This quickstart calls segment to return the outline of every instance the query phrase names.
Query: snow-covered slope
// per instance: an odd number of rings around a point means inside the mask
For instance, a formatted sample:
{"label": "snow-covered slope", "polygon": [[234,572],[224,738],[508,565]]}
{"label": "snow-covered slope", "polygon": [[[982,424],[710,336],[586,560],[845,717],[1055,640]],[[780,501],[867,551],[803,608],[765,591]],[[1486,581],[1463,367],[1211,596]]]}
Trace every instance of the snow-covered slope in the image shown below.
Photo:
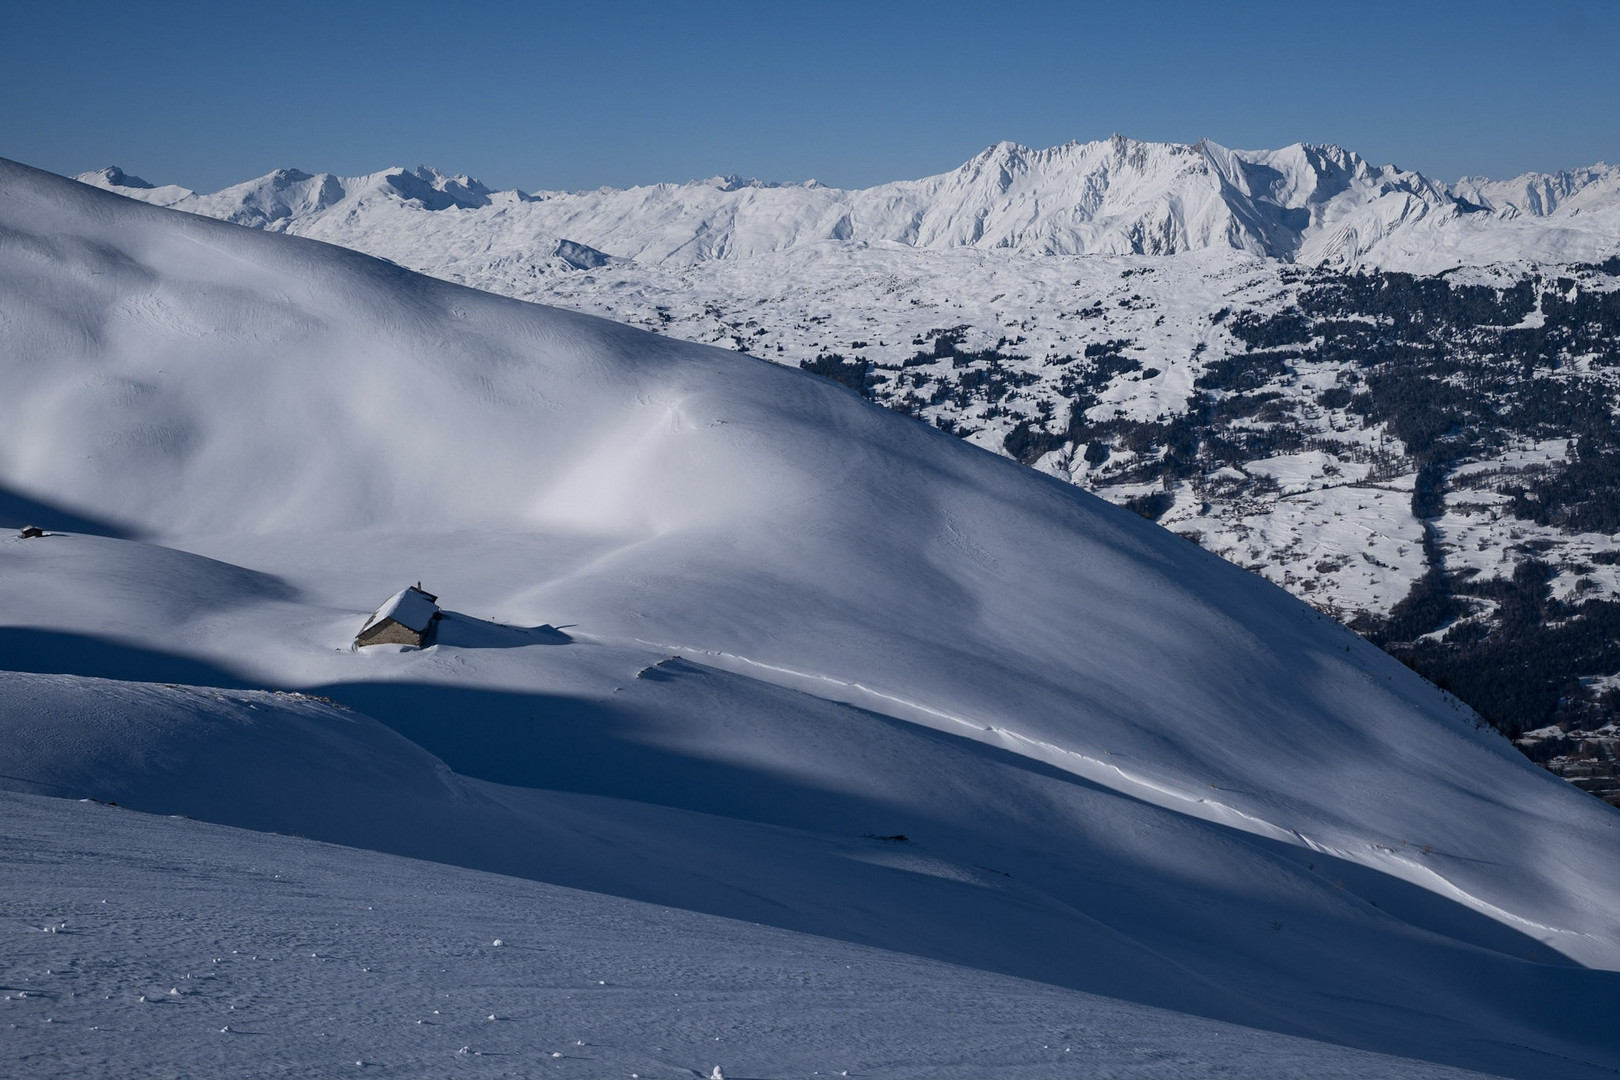
{"label": "snow-covered slope", "polygon": [[[1555,177],[1525,177],[1503,183],[1465,180],[1453,191],[1416,173],[1370,163],[1337,146],[1298,144],[1276,151],[1235,151],[1205,140],[1192,145],[1143,142],[1119,137],[1036,150],[1009,143],[996,144],[948,174],[851,191],[816,184],[762,184],[733,178],[585,192],[491,192],[477,181],[418,167],[349,178],[284,170],[206,196],[130,179],[114,168],[85,173],[80,179],[136,198],[230,221],[329,240],[458,280],[522,282],[522,273],[543,269],[561,239],[648,265],[742,259],[827,241],[943,250],[965,247],[1039,254],[1166,254],[1216,248],[1316,264],[1373,265],[1420,271],[1511,260],[1558,261],[1604,257],[1615,249],[1617,214],[1612,168],[1603,166]],[[1567,211],[1550,212],[1574,196]]]}
{"label": "snow-covered slope", "polygon": [[[1598,1075],[1620,1063],[1613,1035],[1584,1019],[1620,999],[1620,817],[1539,770],[1408,670],[1264,582],[1088,494],[868,404],[826,381],[751,359],[427,279],[355,253],[143,206],[16,165],[0,164],[1,488],[136,540],[80,533],[0,543],[5,657],[15,671],[4,688],[3,783],[422,857],[754,921],[1293,1035],[1519,1076]],[[349,649],[364,615],[403,584],[421,580],[449,612],[428,650]],[[306,691],[347,707],[253,694],[251,687]],[[362,777],[361,813],[342,779]],[[308,777],[293,799],[280,780]]]}
{"label": "snow-covered slope", "polygon": [[7,1023],[7,1073],[58,1078],[167,1074],[179,1064],[210,1076],[467,1076],[648,1077],[732,1076],[1085,1077],[1216,1077],[1465,1080],[1480,1074],[1362,1052],[820,938],[512,878],[99,806],[0,793],[7,988],[0,1002]]}
{"label": "snow-covered slope", "polygon": [[[1618,533],[1592,516],[1566,531],[1514,493],[1576,465],[1565,445],[1608,421],[1613,319],[1591,300],[1620,266],[1620,199],[1610,166],[1501,182],[1463,180],[1453,192],[1329,147],[1233,153],[1207,143],[1181,148],[1118,141],[1035,152],[1003,144],[949,175],[857,193],[714,180],[700,185],[536,197],[510,214],[433,194],[405,201],[410,184],[476,193],[477,184],[420,169],[393,182],[329,180],[364,193],[329,211],[278,218],[270,227],[322,236],[458,283],[596,314],[838,376],[882,403],[1135,508],[1385,642],[1448,634],[1457,615],[1489,615],[1493,604],[1470,601],[1421,625],[1377,628],[1432,575],[1481,573],[1459,591],[1501,588],[1529,560],[1554,567],[1560,604],[1620,597],[1620,578],[1607,571]],[[1620,677],[1620,653],[1566,647],[1574,669],[1553,672],[1527,654],[1541,635],[1502,628],[1488,660],[1462,657],[1478,624],[1430,645],[1446,655],[1420,667],[1511,732],[1559,723],[1597,729],[1620,715],[1596,699]],[[1444,453],[1423,443],[1391,399],[1454,400],[1461,385],[1482,402],[1453,420]],[[1469,490],[1431,542],[1413,494],[1420,470],[1444,467]],[[249,225],[263,222],[241,192],[265,201],[286,179],[271,176],[224,199],[208,195],[187,205]],[[550,214],[563,209],[585,231],[612,231],[639,262],[553,238]],[[1402,323],[1396,334],[1430,360],[1422,377],[1394,357],[1386,337],[1349,332],[1368,321]],[[899,205],[913,208],[916,227],[875,241],[852,239],[851,222],[877,222]],[[1421,279],[1384,277],[1382,300],[1357,284],[1367,264],[1434,272]],[[1540,411],[1549,375],[1570,387],[1594,415],[1569,406]],[[877,208],[826,225],[831,209],[886,193]],[[1517,687],[1481,686],[1480,671],[1522,670]],[[1102,250],[1191,250],[1145,255],[1052,254],[1095,244]],[[1571,486],[1599,505],[1606,497],[1590,476]],[[1569,625],[1567,612],[1537,615],[1543,629]],[[1370,398],[1354,389],[1363,377],[1385,388]],[[1286,341],[1274,364],[1255,354]],[[1425,389],[1391,390],[1419,378]]]}

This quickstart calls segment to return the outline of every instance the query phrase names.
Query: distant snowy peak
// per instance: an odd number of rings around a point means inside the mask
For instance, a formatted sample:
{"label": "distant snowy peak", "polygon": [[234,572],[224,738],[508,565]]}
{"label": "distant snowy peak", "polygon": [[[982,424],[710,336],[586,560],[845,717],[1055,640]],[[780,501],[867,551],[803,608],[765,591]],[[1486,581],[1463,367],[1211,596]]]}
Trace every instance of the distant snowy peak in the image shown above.
{"label": "distant snowy peak", "polygon": [[1579,209],[1582,203],[1612,203],[1620,198],[1620,167],[1599,163],[1582,169],[1548,173],[1530,172],[1506,181],[1495,181],[1484,178],[1464,178],[1451,187],[1454,195],[1503,216],[1529,215],[1544,218],[1560,211]]}
{"label": "distant snowy peak", "polygon": [[1605,257],[1620,250],[1620,170],[1604,165],[1567,173],[1531,174],[1508,181],[1464,180],[1453,188],[1391,165],[1377,166],[1338,146],[1299,143],[1278,150],[1240,151],[1206,140],[1191,144],[1143,142],[1118,136],[1042,149],[998,142],[947,174],[854,190],[718,176],[686,183],[579,192],[495,192],[471,177],[397,168],[353,179],[283,170],[209,195],[149,186],[111,168],[78,179],[140,199],[254,227],[306,235],[380,254],[415,268],[471,280],[483,271],[468,260],[535,259],[537,270],[573,268],[573,260],[554,258],[560,242],[646,263],[688,264],[746,258],[816,243],[888,244],[930,249],[979,248],[1042,255],[1173,255],[1195,250],[1226,249],[1315,265],[1371,265],[1422,271],[1509,261],[1557,262]]}
{"label": "distant snowy peak", "polygon": [[109,166],[104,168],[80,174],[76,179],[82,182],[110,189],[115,188],[150,189],[155,186],[139,177],[124,173],[121,169],[115,166]]}
{"label": "distant snowy peak", "polygon": [[1076,143],[1039,151],[1008,142],[994,145],[953,172],[907,185],[891,185],[860,195],[878,195],[879,201],[904,188],[918,203],[914,232],[883,237],[930,248],[961,246],[1012,248],[1048,254],[1172,254],[1195,248],[1226,245],[1269,255],[1264,238],[1243,227],[1224,199],[1207,157],[1198,147],[1134,142],[1117,136],[1104,142]]}
{"label": "distant snowy peak", "polygon": [[[352,205],[380,198],[391,199],[411,209],[437,211],[451,208],[476,209],[489,206],[495,193],[479,181],[465,175],[449,176],[424,165],[413,170],[397,167],[350,179],[329,173],[310,174],[297,169],[279,169],[260,177],[205,195],[176,186],[159,188],[114,166],[78,175],[77,180],[139,199],[253,227],[281,231],[291,223],[313,217],[342,203]],[[504,193],[516,202],[530,199],[520,192]]]}
{"label": "distant snowy peak", "polygon": [[728,192],[746,189],[799,188],[819,188],[824,186],[814,179],[805,182],[781,181],[767,181],[752,177],[745,178],[735,174],[713,176],[704,180],[694,181],[693,184]]}
{"label": "distant snowy peak", "polygon": [[171,206],[186,199],[196,198],[196,193],[178,185],[155,186],[142,178],[128,174],[116,166],[109,166],[104,168],[83,173],[75,177],[78,181],[161,206]]}
{"label": "distant snowy peak", "polygon": [[[1196,249],[1231,248],[1262,256],[1292,259],[1318,234],[1343,218],[1394,199],[1409,217],[1415,204],[1423,213],[1444,212],[1453,202],[1443,189],[1418,174],[1370,167],[1362,158],[1336,147],[1299,144],[1276,151],[1235,151],[1205,139],[1195,144],[1145,143],[1116,135],[1107,140],[1034,150],[1011,143],[997,144],[953,172],[911,185],[929,196],[915,240],[920,246],[1008,247],[1048,254],[1175,254]],[[904,184],[871,190],[883,194]]]}
{"label": "distant snowy peak", "polygon": [[186,209],[257,228],[276,229],[292,219],[318,213],[341,201],[347,193],[340,179],[330,174],[313,175],[294,169],[281,169],[257,180],[234,186],[200,198],[198,208],[178,203],[177,208]]}

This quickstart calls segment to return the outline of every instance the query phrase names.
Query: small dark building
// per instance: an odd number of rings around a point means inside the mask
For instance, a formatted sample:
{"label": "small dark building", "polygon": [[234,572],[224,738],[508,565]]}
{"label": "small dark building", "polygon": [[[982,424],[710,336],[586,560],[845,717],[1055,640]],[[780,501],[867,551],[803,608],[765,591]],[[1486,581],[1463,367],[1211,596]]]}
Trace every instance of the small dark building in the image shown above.
{"label": "small dark building", "polygon": [[35,538],[44,536],[45,532],[42,528],[32,525],[28,525],[21,528],[18,534],[19,538]]}
{"label": "small dark building", "polygon": [[443,617],[437,605],[437,596],[424,592],[419,583],[393,595],[368,618],[355,639],[355,647],[382,644],[400,644],[423,647],[427,644],[436,623]]}

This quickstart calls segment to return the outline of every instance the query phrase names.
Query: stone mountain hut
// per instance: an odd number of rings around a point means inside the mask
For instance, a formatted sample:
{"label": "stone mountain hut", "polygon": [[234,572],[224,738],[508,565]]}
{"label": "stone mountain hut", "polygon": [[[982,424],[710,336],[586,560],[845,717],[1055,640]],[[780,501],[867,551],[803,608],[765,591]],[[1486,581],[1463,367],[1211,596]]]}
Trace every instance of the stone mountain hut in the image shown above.
{"label": "stone mountain hut", "polygon": [[437,596],[425,592],[419,583],[393,595],[369,617],[355,638],[355,647],[390,643],[422,647],[427,644],[436,623],[443,617],[437,605]]}

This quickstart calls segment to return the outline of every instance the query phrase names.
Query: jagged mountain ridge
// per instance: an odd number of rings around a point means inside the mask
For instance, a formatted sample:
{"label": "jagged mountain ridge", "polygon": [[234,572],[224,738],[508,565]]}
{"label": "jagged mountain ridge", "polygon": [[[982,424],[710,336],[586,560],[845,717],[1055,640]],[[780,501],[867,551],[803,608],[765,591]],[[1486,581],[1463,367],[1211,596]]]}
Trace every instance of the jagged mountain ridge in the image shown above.
{"label": "jagged mountain ridge", "polygon": [[1613,200],[1620,192],[1620,168],[1600,163],[1589,167],[1550,173],[1535,172],[1523,174],[1510,180],[1495,181],[1484,178],[1464,178],[1451,187],[1454,197],[1469,200],[1503,216],[1529,215],[1544,218],[1564,210],[1598,209],[1604,200]]}
{"label": "jagged mountain ridge", "polygon": [[645,264],[686,264],[744,258],[827,242],[947,249],[1002,249],[1029,254],[1173,254],[1202,249],[1228,249],[1314,265],[1374,265],[1427,270],[1513,258],[1550,261],[1595,257],[1615,236],[1617,171],[1609,166],[1503,181],[1464,180],[1456,189],[1391,165],[1377,167],[1337,145],[1296,144],[1279,150],[1239,151],[1204,140],[1192,145],[1113,138],[1036,150],[1008,142],[997,143],[949,173],[852,191],[816,184],[767,184],[730,178],[582,192],[495,192],[470,177],[396,168],[356,178],[283,170],[207,195],[142,185],[113,168],[84,174],[78,179],[150,202],[235,222],[355,246],[422,270],[423,245],[494,265],[570,242]]}

